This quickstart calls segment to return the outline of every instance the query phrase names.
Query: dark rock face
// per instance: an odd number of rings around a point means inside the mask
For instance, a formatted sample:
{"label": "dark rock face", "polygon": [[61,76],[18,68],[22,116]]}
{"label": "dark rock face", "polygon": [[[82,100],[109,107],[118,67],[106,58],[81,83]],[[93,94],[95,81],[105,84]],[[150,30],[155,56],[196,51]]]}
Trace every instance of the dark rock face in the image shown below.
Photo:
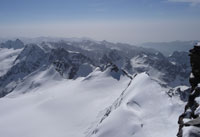
{"label": "dark rock face", "polygon": [[17,39],[15,41],[9,40],[4,43],[0,44],[0,48],[6,48],[11,49],[11,48],[15,49],[19,49],[24,48],[25,45],[24,44],[21,40]]}
{"label": "dark rock face", "polygon": [[189,87],[185,89],[181,89],[180,87],[178,87],[170,89],[167,93],[169,96],[169,97],[178,96],[180,99],[181,100],[185,102],[187,102],[190,94],[190,90],[191,90]]}
{"label": "dark rock face", "polygon": [[175,52],[174,51],[172,55],[168,57],[168,60],[177,64],[177,65],[181,65],[182,67],[186,67],[190,66],[190,59],[188,55],[188,52],[185,52],[181,51],[183,52],[176,51]]}
{"label": "dark rock face", "polygon": [[[177,135],[179,137],[200,137],[200,121],[199,116],[196,112],[197,109],[200,105],[196,99],[200,96],[200,88],[198,84],[200,83],[200,46],[195,45],[193,49],[190,50],[190,55],[189,53],[190,58],[190,62],[191,64],[192,70],[189,81],[191,85],[191,91],[188,100],[187,104],[186,104],[184,113],[180,116],[178,121],[179,125],[179,131]],[[184,133],[184,128],[188,127],[189,126],[191,127],[189,131],[185,131]],[[184,122],[186,120],[189,122]]]}
{"label": "dark rock face", "polygon": [[194,49],[190,50],[190,59],[192,70],[192,75],[195,76],[190,78],[190,83],[192,87],[193,90],[197,85],[199,82],[200,84],[200,48],[199,46],[195,46]]}
{"label": "dark rock face", "polygon": [[[32,44],[27,46],[26,46],[23,51],[19,54],[15,61],[13,66],[6,74],[1,77],[0,78],[0,97],[2,97],[11,92],[16,87],[17,83],[28,75],[40,68],[47,62],[47,57],[43,50],[36,45]],[[12,84],[9,83],[13,82],[12,83]]]}
{"label": "dark rock face", "polygon": [[[69,53],[69,52],[62,48],[57,48],[59,49],[54,49],[50,52],[49,59],[50,64],[53,64],[55,67],[56,71],[58,71],[62,76],[66,78],[73,79],[75,78],[80,66],[81,65],[85,63],[92,65],[93,65],[93,63],[89,58],[85,56],[80,53],[73,52],[75,53]],[[64,76],[67,72],[67,76],[68,77]]]}

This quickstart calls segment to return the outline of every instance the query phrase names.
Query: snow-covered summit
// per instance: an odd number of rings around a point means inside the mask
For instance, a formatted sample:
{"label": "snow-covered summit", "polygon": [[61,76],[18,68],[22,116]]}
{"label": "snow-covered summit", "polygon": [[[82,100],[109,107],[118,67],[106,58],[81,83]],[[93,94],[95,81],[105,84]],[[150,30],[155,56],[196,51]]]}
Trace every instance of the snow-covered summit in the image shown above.
{"label": "snow-covered summit", "polygon": [[93,128],[89,133],[88,137],[133,137],[131,136],[140,137],[169,137],[174,136],[177,132],[178,126],[176,123],[177,117],[182,110],[180,107],[180,104],[177,104],[174,99],[170,99],[165,93],[166,89],[162,87],[148,76],[146,73],[141,73],[134,77],[129,85],[115,101],[113,104],[104,111],[105,112]]}

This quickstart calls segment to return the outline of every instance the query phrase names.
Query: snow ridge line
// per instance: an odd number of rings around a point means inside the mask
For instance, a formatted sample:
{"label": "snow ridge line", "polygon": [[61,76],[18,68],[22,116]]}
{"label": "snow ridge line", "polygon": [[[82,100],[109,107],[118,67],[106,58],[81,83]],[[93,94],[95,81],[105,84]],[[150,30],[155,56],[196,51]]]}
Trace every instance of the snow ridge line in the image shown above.
{"label": "snow ridge line", "polygon": [[128,78],[130,78],[130,81],[127,86],[122,92],[118,98],[111,104],[113,105],[111,105],[105,109],[106,111],[103,116],[100,120],[101,121],[97,122],[96,128],[90,132],[89,133],[89,134],[85,136],[87,137],[91,137],[92,135],[97,133],[98,132],[98,128],[101,123],[110,115],[112,111],[117,109],[121,104],[123,100],[124,95],[126,91],[129,87],[131,84],[133,80],[137,75],[136,73],[134,76],[130,76],[127,72],[123,71]]}

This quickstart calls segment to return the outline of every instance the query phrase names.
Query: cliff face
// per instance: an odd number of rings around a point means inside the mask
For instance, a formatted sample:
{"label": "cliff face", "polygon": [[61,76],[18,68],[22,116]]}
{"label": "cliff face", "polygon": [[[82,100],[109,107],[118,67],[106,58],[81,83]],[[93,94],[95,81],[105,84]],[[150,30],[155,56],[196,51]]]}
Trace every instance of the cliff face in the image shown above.
{"label": "cliff face", "polygon": [[192,70],[189,81],[191,86],[191,91],[189,96],[188,101],[185,107],[184,113],[180,116],[178,121],[179,125],[179,131],[177,135],[179,137],[200,137],[200,45],[198,44],[196,44],[193,49],[190,50],[190,55],[189,53],[190,58],[190,62],[192,69]]}

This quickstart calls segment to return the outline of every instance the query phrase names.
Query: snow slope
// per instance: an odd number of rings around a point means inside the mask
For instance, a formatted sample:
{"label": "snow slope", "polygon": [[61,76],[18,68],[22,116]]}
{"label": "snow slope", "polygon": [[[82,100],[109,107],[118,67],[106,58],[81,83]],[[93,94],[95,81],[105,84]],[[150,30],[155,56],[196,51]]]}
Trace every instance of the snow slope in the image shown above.
{"label": "snow slope", "polygon": [[22,49],[16,49],[18,50],[4,48],[0,48],[0,67],[1,65],[0,70],[0,76],[4,75],[12,66],[14,61],[19,53],[20,53]]}
{"label": "snow slope", "polygon": [[108,110],[100,121],[97,125],[93,130],[89,136],[92,137],[175,137],[177,132],[178,127],[177,120],[179,115],[183,110],[183,103],[174,98],[171,98],[165,93],[166,89],[162,88],[159,84],[153,81],[147,74],[143,73],[138,75],[134,78],[132,82],[123,95],[120,96],[120,99],[116,100],[113,105],[108,108]]}
{"label": "snow slope", "polygon": [[[0,99],[0,132],[3,137],[55,137],[84,137],[88,136],[103,137],[127,137],[131,136],[138,137],[170,137],[175,136],[177,129],[177,120],[178,116],[182,111],[183,102],[175,102],[165,93],[165,89],[149,78],[149,77],[146,73],[139,74],[132,80],[128,77],[124,75],[121,75],[122,71],[115,72],[108,68],[108,69],[103,72],[97,69],[84,79],[84,77],[73,80],[62,79],[58,73],[50,68],[48,70],[40,71],[26,80],[22,88],[17,88],[11,93]],[[114,105],[118,107],[112,110],[108,116],[104,119],[102,123],[98,124],[99,121],[105,113],[109,107]],[[37,82],[39,86],[31,89],[31,85],[35,82]],[[21,94],[26,89],[26,94]],[[90,132],[94,130],[99,132]],[[118,102],[120,98],[122,102]],[[115,105],[116,102],[119,105]]]}
{"label": "snow slope", "polygon": [[[87,77],[74,80],[59,79],[56,73],[52,79],[52,73],[46,72],[52,70],[45,70],[36,74],[27,79],[25,84],[20,88],[15,89],[12,93],[0,99],[0,130],[1,136],[6,137],[84,137],[94,121],[95,121],[101,111],[108,107],[121,93],[127,86],[130,80],[131,79],[125,76],[121,76],[119,80],[112,77],[110,74],[109,70],[103,72],[96,70]],[[34,81],[38,82],[40,86],[34,88],[30,88],[30,84],[34,82]],[[27,89],[26,94],[16,94],[18,93],[22,93],[26,86]]]}

